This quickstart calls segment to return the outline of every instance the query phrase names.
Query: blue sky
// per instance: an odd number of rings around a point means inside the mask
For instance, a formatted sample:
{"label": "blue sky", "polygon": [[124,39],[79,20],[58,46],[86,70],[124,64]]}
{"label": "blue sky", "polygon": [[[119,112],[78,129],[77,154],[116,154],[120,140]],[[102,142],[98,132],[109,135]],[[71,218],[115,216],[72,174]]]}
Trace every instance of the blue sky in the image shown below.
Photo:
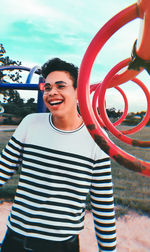
{"label": "blue sky", "polygon": [[[120,11],[135,2],[131,0],[108,0],[106,1],[94,0],[28,0],[24,1],[16,0],[6,0],[1,2],[1,20],[0,25],[1,37],[0,41],[4,46],[10,58],[22,61],[22,65],[32,67],[36,65],[41,65],[50,58],[55,57],[59,57],[80,66],[84,54],[90,42],[98,31],[106,22]],[[120,61],[126,58],[130,57],[132,46],[135,40],[139,36],[140,24],[140,20],[137,19],[122,27],[106,44],[96,59],[92,72],[91,78],[91,82],[98,82],[103,80],[109,70]],[[135,87],[130,84],[123,85],[128,95],[130,102],[129,110],[144,110],[146,105],[145,97],[139,89],[138,105],[136,102],[135,96]],[[108,93],[108,102],[109,106],[113,106],[122,109],[123,105],[122,99],[119,94],[113,95],[117,92],[110,90]],[[142,77],[145,83],[149,83],[149,77],[147,73],[142,73],[141,77]],[[36,96],[35,93],[29,94],[29,92],[21,92],[21,96]],[[136,90],[138,90],[137,85]]]}

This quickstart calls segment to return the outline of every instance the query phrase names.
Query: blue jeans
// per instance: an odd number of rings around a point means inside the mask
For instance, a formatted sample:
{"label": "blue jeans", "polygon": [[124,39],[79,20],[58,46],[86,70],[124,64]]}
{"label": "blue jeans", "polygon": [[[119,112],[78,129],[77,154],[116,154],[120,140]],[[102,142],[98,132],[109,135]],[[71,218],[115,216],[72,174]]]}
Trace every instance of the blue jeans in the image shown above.
{"label": "blue jeans", "polygon": [[78,235],[73,236],[73,238],[72,238],[67,241],[60,242],[50,241],[45,240],[36,238],[27,238],[14,232],[9,229],[8,230],[6,234],[2,245],[1,252],[10,252],[14,251],[15,252],[79,252],[79,239]]}

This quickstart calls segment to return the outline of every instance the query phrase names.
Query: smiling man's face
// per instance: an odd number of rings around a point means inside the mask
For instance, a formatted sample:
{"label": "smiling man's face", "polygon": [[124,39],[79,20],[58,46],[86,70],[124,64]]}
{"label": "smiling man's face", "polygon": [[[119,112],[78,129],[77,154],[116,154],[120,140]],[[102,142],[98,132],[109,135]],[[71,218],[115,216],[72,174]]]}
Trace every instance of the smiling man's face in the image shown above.
{"label": "smiling man's face", "polygon": [[56,117],[71,116],[77,111],[77,91],[73,86],[73,80],[69,73],[64,71],[54,71],[49,74],[46,78],[45,82],[43,99],[46,106],[52,114],[54,119],[55,115]]}

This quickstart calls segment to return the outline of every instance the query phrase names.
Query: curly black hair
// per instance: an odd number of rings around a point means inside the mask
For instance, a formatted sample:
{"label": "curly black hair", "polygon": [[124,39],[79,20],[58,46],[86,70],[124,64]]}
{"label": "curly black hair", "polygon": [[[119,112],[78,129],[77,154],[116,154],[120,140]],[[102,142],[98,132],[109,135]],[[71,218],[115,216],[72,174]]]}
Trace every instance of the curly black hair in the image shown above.
{"label": "curly black hair", "polygon": [[77,67],[71,63],[69,63],[60,59],[61,58],[53,58],[44,63],[42,67],[41,68],[41,73],[44,78],[45,78],[49,75],[48,74],[54,71],[64,71],[69,73],[72,78],[74,83],[73,82],[73,87],[76,88],[77,88],[78,69],[78,67]]}

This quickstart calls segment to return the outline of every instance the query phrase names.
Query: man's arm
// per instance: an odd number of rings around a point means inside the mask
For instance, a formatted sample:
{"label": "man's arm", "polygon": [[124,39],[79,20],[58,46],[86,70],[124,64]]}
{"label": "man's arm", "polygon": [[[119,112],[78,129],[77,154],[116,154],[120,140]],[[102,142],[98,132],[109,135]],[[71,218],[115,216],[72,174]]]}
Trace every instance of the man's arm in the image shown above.
{"label": "man's arm", "polygon": [[96,235],[99,248],[99,251],[116,251],[116,231],[115,222],[114,203],[113,192],[112,183],[112,179],[110,163],[109,156],[108,158],[105,154],[104,158],[102,158],[96,161],[95,164],[93,172],[93,177],[92,184],[90,192],[91,200],[92,210],[94,221]]}
{"label": "man's arm", "polygon": [[24,118],[15,131],[4,150],[2,152],[0,159],[0,186],[1,186],[7,182],[7,180],[9,180],[17,169],[18,169],[22,162],[22,155],[24,142],[26,137],[26,133],[29,126],[30,120],[31,115],[29,115]]}
{"label": "man's arm", "polygon": [[21,163],[22,155],[22,146],[20,142],[15,139],[15,137],[12,137],[9,141],[7,145],[3,151],[2,152],[0,159],[0,186],[4,185],[7,181],[8,180],[11,178],[14,173],[19,167]]}

